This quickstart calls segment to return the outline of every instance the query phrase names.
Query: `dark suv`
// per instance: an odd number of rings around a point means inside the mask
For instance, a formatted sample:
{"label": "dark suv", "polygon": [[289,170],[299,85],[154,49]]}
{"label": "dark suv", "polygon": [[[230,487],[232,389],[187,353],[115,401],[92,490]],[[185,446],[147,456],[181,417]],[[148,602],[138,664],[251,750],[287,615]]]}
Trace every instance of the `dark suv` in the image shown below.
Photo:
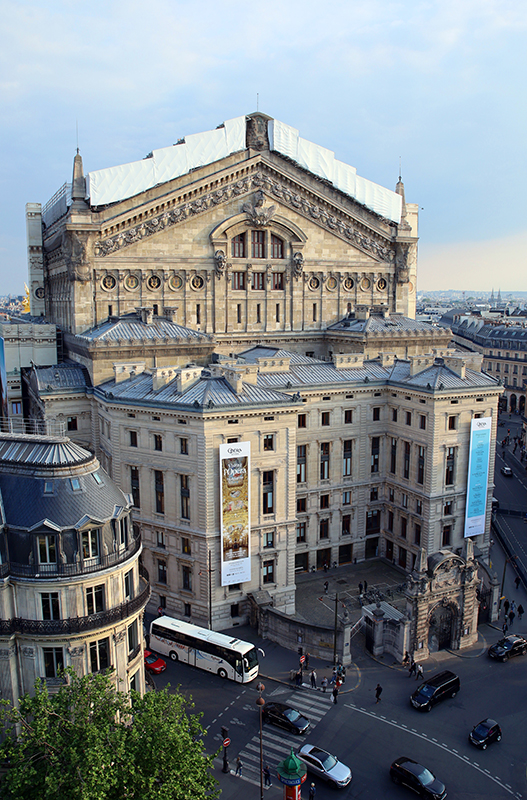
{"label": "dark suv", "polygon": [[419,686],[410,698],[412,705],[419,710],[427,711],[431,711],[432,707],[443,700],[448,697],[454,697],[458,692],[460,688],[460,678],[450,671],[446,670],[435,675]]}
{"label": "dark suv", "polygon": [[513,657],[517,655],[525,655],[527,652],[527,640],[521,636],[512,634],[500,640],[489,648],[488,653],[489,656],[503,662],[508,661],[510,657]]}
{"label": "dark suv", "polygon": [[431,771],[425,767],[406,757],[402,757],[393,762],[390,768],[390,774],[392,781],[396,784],[402,784],[406,786],[422,797],[431,800],[444,800],[447,795],[445,785],[433,775]]}

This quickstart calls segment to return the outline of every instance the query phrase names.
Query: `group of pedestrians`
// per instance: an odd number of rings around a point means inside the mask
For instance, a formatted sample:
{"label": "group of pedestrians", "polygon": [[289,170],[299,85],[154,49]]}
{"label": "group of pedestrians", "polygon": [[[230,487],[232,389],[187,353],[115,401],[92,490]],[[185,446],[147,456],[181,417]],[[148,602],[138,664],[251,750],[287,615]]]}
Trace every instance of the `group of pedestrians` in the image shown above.
{"label": "group of pedestrians", "polygon": [[[517,613],[519,621],[521,620],[524,613],[524,609],[521,603],[517,606],[514,600],[510,601],[506,598],[503,604],[504,616],[504,620],[502,628],[503,634],[506,635],[508,631],[512,626]],[[517,590],[520,583],[519,575],[515,581]]]}
{"label": "group of pedestrians", "polygon": [[415,674],[415,680],[423,679],[424,675],[424,670],[422,664],[418,664],[415,660],[413,656],[408,653],[408,651],[405,651],[405,655],[402,664],[403,666],[408,667],[409,671],[408,678]]}

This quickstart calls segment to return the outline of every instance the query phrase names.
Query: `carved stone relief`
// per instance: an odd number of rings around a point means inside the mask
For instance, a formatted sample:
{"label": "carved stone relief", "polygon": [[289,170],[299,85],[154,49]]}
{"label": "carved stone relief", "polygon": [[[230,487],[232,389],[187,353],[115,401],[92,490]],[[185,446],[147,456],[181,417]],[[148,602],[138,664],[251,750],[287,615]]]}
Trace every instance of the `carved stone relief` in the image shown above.
{"label": "carved stone relief", "polygon": [[242,212],[246,213],[248,218],[247,222],[252,226],[257,227],[267,227],[271,222],[276,210],[276,205],[264,207],[265,197],[264,192],[260,190],[255,193],[253,198],[253,202],[248,201],[244,202],[241,208]]}
{"label": "carved stone relief", "polygon": [[89,280],[91,276],[89,267],[86,256],[86,247],[88,238],[88,234],[79,233],[67,230],[62,234],[62,256],[67,268],[69,277],[72,281],[76,280],[84,282]]}

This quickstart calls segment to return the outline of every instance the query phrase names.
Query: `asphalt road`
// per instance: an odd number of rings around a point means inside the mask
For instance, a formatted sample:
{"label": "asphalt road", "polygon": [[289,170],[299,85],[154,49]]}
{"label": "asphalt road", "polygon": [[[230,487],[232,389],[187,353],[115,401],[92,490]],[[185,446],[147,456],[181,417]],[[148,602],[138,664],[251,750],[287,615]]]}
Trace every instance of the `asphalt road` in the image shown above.
{"label": "asphalt road", "polygon": [[[360,660],[364,667],[350,671],[346,686],[354,685],[353,690],[341,694],[337,706],[333,705],[329,696],[306,688],[297,691],[280,683],[266,680],[265,698],[294,703],[312,720],[312,728],[306,737],[297,737],[270,726],[264,726],[264,758],[273,773],[277,763],[305,741],[316,744],[332,752],[352,769],[353,779],[348,788],[338,791],[340,799],[355,798],[392,800],[409,796],[408,790],[391,784],[388,773],[390,762],[403,754],[428,766],[446,785],[449,798],[464,800],[522,797],[526,796],[525,735],[524,709],[527,702],[527,657],[518,657],[505,664],[497,663],[486,656],[482,640],[482,656],[463,659],[445,652],[434,656],[435,665],[425,670],[425,677],[447,667],[460,675],[461,689],[456,698],[447,700],[428,713],[417,712],[409,703],[409,696],[418,684],[400,668],[389,668],[365,657]],[[166,673],[156,680],[158,687],[168,682],[193,695],[197,711],[203,712],[203,724],[208,730],[207,749],[214,752],[221,744],[220,725],[228,726],[231,743],[229,750],[230,774],[221,773],[221,758],[216,759],[216,775],[219,780],[224,800],[238,799],[240,792],[250,798],[259,796],[259,726],[255,685],[235,684],[184,665],[169,663]],[[476,723],[488,716],[496,718],[503,729],[503,740],[483,752],[468,744],[468,733]],[[335,791],[316,778],[317,800],[335,798]],[[239,753],[244,763],[243,778],[233,776],[235,758]],[[283,791],[275,776],[272,788],[264,790],[268,798]],[[383,687],[382,702],[375,704],[374,691],[378,681]],[[499,638],[499,632],[488,628],[489,643]],[[307,797],[310,778],[303,787],[303,795]]]}

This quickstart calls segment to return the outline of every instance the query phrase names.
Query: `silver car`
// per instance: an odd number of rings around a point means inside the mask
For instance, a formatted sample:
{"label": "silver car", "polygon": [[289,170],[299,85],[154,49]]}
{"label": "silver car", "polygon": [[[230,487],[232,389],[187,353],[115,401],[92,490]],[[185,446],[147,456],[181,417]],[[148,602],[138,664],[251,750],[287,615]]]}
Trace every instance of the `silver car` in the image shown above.
{"label": "silver car", "polygon": [[337,788],[342,788],[348,785],[353,777],[350,768],[339,761],[335,756],[320,748],[312,745],[306,744],[299,749],[298,756],[305,764],[308,770],[328,782],[333,786]]}

